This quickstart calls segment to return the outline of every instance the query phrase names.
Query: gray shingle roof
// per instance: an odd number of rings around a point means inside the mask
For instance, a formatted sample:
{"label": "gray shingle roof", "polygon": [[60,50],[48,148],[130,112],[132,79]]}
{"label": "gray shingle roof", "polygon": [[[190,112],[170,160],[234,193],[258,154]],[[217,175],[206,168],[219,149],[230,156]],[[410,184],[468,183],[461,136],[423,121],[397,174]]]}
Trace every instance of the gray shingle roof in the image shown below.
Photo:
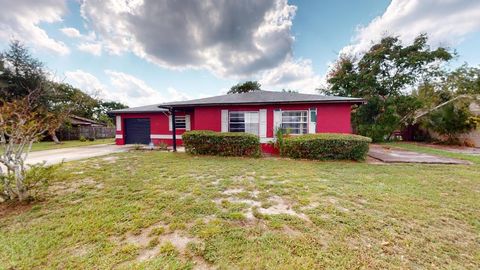
{"label": "gray shingle roof", "polygon": [[205,98],[184,101],[170,102],[161,104],[139,107],[113,111],[111,113],[146,112],[162,111],[160,108],[155,109],[154,106],[160,106],[164,108],[173,107],[188,107],[201,106],[224,105],[249,104],[273,104],[304,103],[348,103],[359,104],[364,102],[364,100],[360,98],[355,98],[331,96],[326,96],[314,94],[308,94],[284,92],[272,91],[266,91],[262,90],[252,92],[236,94],[228,94]]}
{"label": "gray shingle roof", "polygon": [[310,102],[327,103],[343,102],[354,103],[362,103],[364,99],[355,98],[328,96],[313,94],[308,94],[273,91],[263,91],[256,91],[238,94],[229,94],[205,98],[183,101],[165,103],[163,106],[174,106],[174,107],[199,105],[200,106],[210,105],[241,104],[255,104],[278,103],[312,103]]}
{"label": "gray shingle roof", "polygon": [[156,112],[160,112],[164,111],[166,112],[169,110],[167,109],[158,107],[164,104],[152,104],[154,105],[149,105],[137,107],[121,109],[110,111],[109,113],[113,114],[122,113],[141,113]]}

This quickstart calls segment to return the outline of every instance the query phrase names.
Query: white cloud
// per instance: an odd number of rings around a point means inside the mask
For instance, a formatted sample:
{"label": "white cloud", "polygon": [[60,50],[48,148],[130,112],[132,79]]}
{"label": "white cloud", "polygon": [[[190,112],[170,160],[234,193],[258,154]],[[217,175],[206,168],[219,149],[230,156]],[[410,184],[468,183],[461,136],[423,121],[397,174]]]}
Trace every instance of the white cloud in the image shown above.
{"label": "white cloud", "polygon": [[60,29],[61,32],[68,37],[73,38],[77,38],[81,37],[81,35],[79,31],[77,29],[69,27],[65,27]]}
{"label": "white cloud", "polygon": [[440,45],[445,46],[455,45],[462,41],[465,35],[476,31],[480,31],[480,1],[476,0],[392,0],[384,14],[374,19],[366,27],[359,27],[351,45],[343,48],[342,53],[349,53],[358,54],[364,52],[369,49],[373,42],[377,41],[386,34],[399,35],[404,42],[410,42],[419,34],[424,33],[428,34],[431,45],[436,46]]}
{"label": "white cloud", "polygon": [[262,88],[268,90],[276,90],[285,89],[294,90],[305,93],[316,93],[315,89],[324,84],[324,82],[322,78],[314,72],[311,60],[305,59],[296,60],[292,59],[288,59],[279,66],[273,69],[266,71],[261,75],[260,82],[262,84]]}
{"label": "white cloud", "polygon": [[66,81],[76,87],[86,92],[91,95],[101,98],[105,99],[114,100],[109,93],[106,86],[100,82],[98,78],[92,74],[79,69],[73,71],[69,71],[65,72]]}
{"label": "white cloud", "polygon": [[78,49],[82,51],[90,53],[97,56],[100,56],[102,52],[102,45],[99,43],[95,43],[82,43],[77,46]]}
{"label": "white cloud", "polygon": [[17,39],[42,48],[45,48],[61,55],[69,54],[69,48],[63,42],[55,40],[48,36],[45,30],[38,25],[44,23],[52,23],[62,21],[62,16],[66,10],[66,6],[64,0],[48,0],[42,1],[30,0],[20,1],[0,0],[0,7],[2,7],[2,12],[0,12],[0,39],[4,40]]}
{"label": "white cloud", "polygon": [[66,72],[65,74],[67,82],[93,95],[106,100],[118,101],[132,107],[171,101],[191,99],[192,97],[173,87],[169,87],[164,91],[162,92],[152,87],[142,80],[130,74],[112,70],[105,70],[108,80],[107,84],[101,83],[97,77],[90,73],[80,70]]}
{"label": "white cloud", "polygon": [[205,68],[220,76],[245,76],[276,67],[292,54],[293,38],[291,31],[292,20],[297,7],[288,4],[286,0],[240,1],[225,1],[221,0],[199,1],[194,0],[170,1],[140,0],[136,1],[118,0],[87,0],[82,3],[81,11],[82,15],[103,43],[105,50],[114,55],[129,51],[140,57],[164,67],[181,69],[186,68]]}

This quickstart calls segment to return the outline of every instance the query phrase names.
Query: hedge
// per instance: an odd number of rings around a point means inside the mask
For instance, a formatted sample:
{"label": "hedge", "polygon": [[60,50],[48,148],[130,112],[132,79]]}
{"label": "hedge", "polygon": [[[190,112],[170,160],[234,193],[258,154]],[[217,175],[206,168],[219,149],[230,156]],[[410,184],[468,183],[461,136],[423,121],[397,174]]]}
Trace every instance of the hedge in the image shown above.
{"label": "hedge", "polygon": [[221,133],[217,132],[196,130],[197,131],[189,131],[182,134],[182,138],[185,149],[187,153],[201,155],[237,156],[245,156],[256,157],[260,156],[260,142],[258,136],[246,133],[237,133],[229,132]]}
{"label": "hedge", "polygon": [[282,149],[280,149],[282,156],[298,159],[308,159],[325,160],[329,159],[342,160],[363,160],[366,158],[371,140],[370,138],[357,135],[347,134],[342,134],[325,133],[321,134],[312,134],[297,136],[293,136],[285,138]]}

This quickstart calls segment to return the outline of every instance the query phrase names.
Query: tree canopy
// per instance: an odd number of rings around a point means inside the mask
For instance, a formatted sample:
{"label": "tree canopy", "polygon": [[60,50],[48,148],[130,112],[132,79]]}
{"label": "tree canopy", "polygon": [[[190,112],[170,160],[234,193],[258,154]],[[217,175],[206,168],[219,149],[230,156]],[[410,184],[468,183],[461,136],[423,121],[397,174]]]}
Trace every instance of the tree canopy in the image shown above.
{"label": "tree canopy", "polygon": [[352,118],[354,126],[359,134],[371,137],[375,141],[382,141],[390,137],[402,124],[406,124],[412,118],[415,111],[422,106],[421,102],[407,93],[425,78],[435,76],[441,64],[452,59],[453,55],[448,49],[441,47],[432,50],[428,44],[428,39],[426,35],[418,35],[410,45],[404,45],[398,37],[392,36],[385,37],[375,44],[362,56],[358,58],[351,55],[342,55],[337,61],[328,75],[329,88],[322,91],[327,94],[332,95],[366,98],[367,103],[355,110]]}
{"label": "tree canopy", "polygon": [[56,125],[51,125],[49,132],[53,139],[56,140],[55,131],[67,120],[69,115],[76,115],[101,121],[108,124],[113,122],[106,114],[109,109],[125,108],[126,106],[117,102],[106,101],[92,97],[80,89],[74,87],[66,83],[53,81],[48,76],[48,72],[43,63],[31,55],[26,47],[21,43],[17,41],[12,41],[8,49],[0,54],[0,100],[4,102],[10,102],[34,96],[36,97],[31,99],[31,109],[41,112],[47,112],[56,116]]}
{"label": "tree canopy", "polygon": [[243,83],[239,83],[231,87],[231,88],[228,92],[228,94],[243,93],[261,90],[261,84],[256,81],[247,81]]}

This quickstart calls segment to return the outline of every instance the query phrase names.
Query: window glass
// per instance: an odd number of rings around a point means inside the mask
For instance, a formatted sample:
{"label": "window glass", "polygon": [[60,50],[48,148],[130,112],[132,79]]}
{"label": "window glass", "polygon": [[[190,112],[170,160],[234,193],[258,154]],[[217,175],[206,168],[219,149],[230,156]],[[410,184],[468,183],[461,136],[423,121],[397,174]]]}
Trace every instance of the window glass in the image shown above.
{"label": "window glass", "polygon": [[308,133],[307,128],[308,130],[308,111],[282,111],[282,129],[290,134],[306,134]]}
{"label": "window glass", "polygon": [[229,132],[245,132],[253,134],[258,135],[259,131],[259,119],[258,112],[229,112]]}

